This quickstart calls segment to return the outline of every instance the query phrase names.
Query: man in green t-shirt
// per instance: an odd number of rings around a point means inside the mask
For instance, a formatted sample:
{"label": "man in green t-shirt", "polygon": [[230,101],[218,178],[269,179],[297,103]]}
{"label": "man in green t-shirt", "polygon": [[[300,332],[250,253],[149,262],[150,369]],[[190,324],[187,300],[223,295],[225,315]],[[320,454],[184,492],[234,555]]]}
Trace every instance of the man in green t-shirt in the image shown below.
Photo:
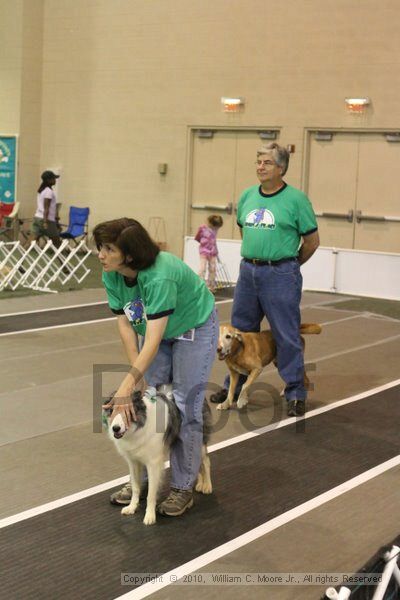
{"label": "man in green t-shirt", "polygon": [[[299,416],[305,413],[304,363],[300,332],[300,306],[302,283],[300,268],[314,253],[319,244],[316,218],[311,203],[304,193],[282,181],[289,164],[289,153],[284,147],[272,142],[257,151],[257,174],[260,184],[246,189],[239,200],[237,218],[242,237],[240,273],[235,292],[232,314],[232,325],[243,332],[260,332],[260,324],[264,316],[268,319],[277,347],[277,362],[280,375],[285,382],[285,394],[289,416]],[[211,396],[211,401],[220,403],[226,400],[229,378],[227,378],[221,391]],[[241,376],[240,387],[246,378]],[[235,395],[241,391],[238,387]]]}

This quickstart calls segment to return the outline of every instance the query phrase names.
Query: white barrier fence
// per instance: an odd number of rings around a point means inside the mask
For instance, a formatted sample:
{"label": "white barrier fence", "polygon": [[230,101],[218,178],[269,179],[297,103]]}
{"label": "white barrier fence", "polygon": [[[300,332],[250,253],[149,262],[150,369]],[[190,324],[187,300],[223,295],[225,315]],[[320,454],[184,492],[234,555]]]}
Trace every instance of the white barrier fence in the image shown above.
{"label": "white barrier fence", "polygon": [[57,293],[57,290],[51,289],[51,285],[57,283],[63,285],[72,280],[80,283],[90,273],[90,269],[84,264],[91,252],[83,240],[75,248],[71,249],[68,240],[64,240],[58,248],[49,240],[42,248],[35,242],[31,242],[27,248],[23,247],[20,242],[0,242],[0,291],[7,289],[15,290],[20,287],[30,288],[37,291]]}
{"label": "white barrier fence", "polygon": [[[400,254],[364,251],[336,248],[320,247],[309,261],[301,267],[303,278],[303,286],[305,290],[358,295],[395,300],[400,300]],[[220,259],[226,266],[232,283],[236,283],[239,273],[241,241],[220,239],[218,243]],[[193,237],[186,236],[184,246],[184,261],[197,273],[199,265],[199,246]]]}
{"label": "white barrier fence", "polygon": [[[385,597],[392,598],[398,597],[399,594],[387,596],[386,593],[392,578],[395,581],[397,589],[400,587],[400,570],[397,564],[400,553],[400,548],[394,544],[390,551],[386,552],[383,558],[386,563],[382,572],[372,572],[368,574],[359,573],[353,578],[357,581],[357,575],[359,576],[359,582],[366,575],[374,575],[380,579],[372,596],[368,592],[368,597],[372,600],[384,600]],[[325,597],[328,600],[346,600],[351,599],[352,594],[352,590],[346,586],[342,586],[339,591],[331,587],[326,590]],[[368,585],[368,579],[367,576],[364,580],[364,585]],[[354,591],[358,589],[359,585],[357,585]]]}

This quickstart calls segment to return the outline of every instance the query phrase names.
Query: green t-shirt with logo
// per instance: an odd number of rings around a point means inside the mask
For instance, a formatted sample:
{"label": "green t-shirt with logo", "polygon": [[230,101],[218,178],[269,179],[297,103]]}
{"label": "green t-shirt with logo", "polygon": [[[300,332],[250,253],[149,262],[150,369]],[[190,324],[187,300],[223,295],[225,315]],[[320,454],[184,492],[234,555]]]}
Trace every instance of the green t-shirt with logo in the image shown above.
{"label": "green t-shirt with logo", "polygon": [[214,298],[202,279],[187,265],[177,257],[167,252],[160,252],[154,264],[146,269],[139,271],[136,280],[130,281],[118,272],[103,272],[102,278],[107,294],[110,308],[117,314],[125,314],[136,332],[141,335],[145,335],[147,321],[165,316],[169,317],[166,329],[164,333],[164,339],[178,337],[192,329],[203,325],[208,319],[215,305]]}
{"label": "green t-shirt with logo", "polygon": [[297,256],[301,237],[317,230],[316,218],[311,203],[308,198],[302,191],[285,184],[284,188],[273,194],[267,195],[263,193],[260,186],[252,186],[244,191],[239,201],[237,215],[237,221],[242,230],[242,236],[241,255],[245,258],[265,260],[278,260]]}

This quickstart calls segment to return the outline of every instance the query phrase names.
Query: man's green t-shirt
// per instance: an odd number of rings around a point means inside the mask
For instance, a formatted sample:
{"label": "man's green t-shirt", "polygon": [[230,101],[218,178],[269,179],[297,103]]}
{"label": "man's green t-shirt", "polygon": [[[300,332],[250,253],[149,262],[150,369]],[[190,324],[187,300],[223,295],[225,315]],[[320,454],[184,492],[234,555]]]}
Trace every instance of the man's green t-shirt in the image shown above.
{"label": "man's green t-shirt", "polygon": [[167,339],[180,336],[189,330],[203,325],[208,319],[215,305],[214,298],[202,279],[189,268],[182,260],[167,252],[160,252],[154,264],[146,269],[139,271],[136,280],[130,281],[118,272],[103,272],[102,278],[108,297],[109,307],[117,314],[125,314],[136,332],[141,335],[145,335],[147,321],[165,316],[169,317],[166,329],[163,337]]}
{"label": "man's green t-shirt", "polygon": [[273,194],[267,195],[263,193],[260,186],[253,186],[245,190],[241,196],[238,206],[237,221],[242,230],[242,239],[241,254],[244,258],[266,260],[280,260],[286,258],[297,257],[300,243],[302,236],[312,233],[317,230],[316,218],[311,204],[308,198],[302,191],[285,184],[284,188]]}

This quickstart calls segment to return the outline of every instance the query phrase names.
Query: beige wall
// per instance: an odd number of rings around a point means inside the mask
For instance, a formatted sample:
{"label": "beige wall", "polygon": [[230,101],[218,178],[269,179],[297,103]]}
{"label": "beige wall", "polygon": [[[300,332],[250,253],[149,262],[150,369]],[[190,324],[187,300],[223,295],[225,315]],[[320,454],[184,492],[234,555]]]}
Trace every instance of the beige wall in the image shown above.
{"label": "beige wall", "polygon": [[14,134],[19,132],[20,105],[21,89],[21,71],[22,51],[21,46],[22,24],[22,0],[16,0],[12,4],[6,0],[0,0],[0,38],[1,42],[0,63],[0,133],[5,134]]}
{"label": "beige wall", "polygon": [[[0,93],[0,108],[20,103],[21,88],[41,100],[41,129],[35,109],[23,93],[20,120],[41,148],[40,168],[61,168],[60,195],[65,210],[72,203],[92,208],[91,223],[125,214],[147,223],[150,216],[160,215],[166,218],[169,248],[179,254],[184,228],[188,126],[281,126],[280,142],[296,144],[288,179],[294,185],[302,186],[304,127],[333,127],[396,128],[400,122],[400,37],[398,33],[400,2],[391,0],[255,0],[44,0],[43,61],[40,65],[40,46],[34,46],[31,64],[38,82],[21,77],[18,90],[18,68],[27,73],[29,58],[21,59],[21,49],[9,33],[11,54],[15,56],[15,77],[6,96]],[[344,97],[355,94],[371,96],[373,104],[368,116],[361,122],[345,112]],[[238,95],[246,97],[245,111],[238,116],[221,113],[220,98],[224,95]],[[7,3],[7,19],[21,23],[22,1]],[[25,181],[30,184],[33,165],[26,160],[23,174],[20,164],[20,187],[24,190]],[[38,14],[43,0],[30,0],[34,27],[39,32]],[[158,162],[168,162],[168,175],[160,176],[157,171]],[[13,107],[8,128],[19,123]],[[24,47],[28,49],[28,31],[24,28]],[[9,58],[0,64],[5,77]]]}
{"label": "beige wall", "polygon": [[19,162],[18,197],[21,202],[22,214],[27,217],[31,217],[36,207],[36,191],[40,183],[41,163],[41,126],[42,92],[43,20],[43,0],[24,0],[24,7],[22,23],[22,58],[21,89],[20,135],[19,144]]}
{"label": "beige wall", "polygon": [[41,114],[42,92],[42,42],[43,0],[0,0],[0,37],[2,50],[0,54],[0,133],[18,135],[18,159],[17,197],[23,207],[21,211],[24,216],[30,216],[35,205],[36,197],[35,191],[39,184],[40,164]]}

